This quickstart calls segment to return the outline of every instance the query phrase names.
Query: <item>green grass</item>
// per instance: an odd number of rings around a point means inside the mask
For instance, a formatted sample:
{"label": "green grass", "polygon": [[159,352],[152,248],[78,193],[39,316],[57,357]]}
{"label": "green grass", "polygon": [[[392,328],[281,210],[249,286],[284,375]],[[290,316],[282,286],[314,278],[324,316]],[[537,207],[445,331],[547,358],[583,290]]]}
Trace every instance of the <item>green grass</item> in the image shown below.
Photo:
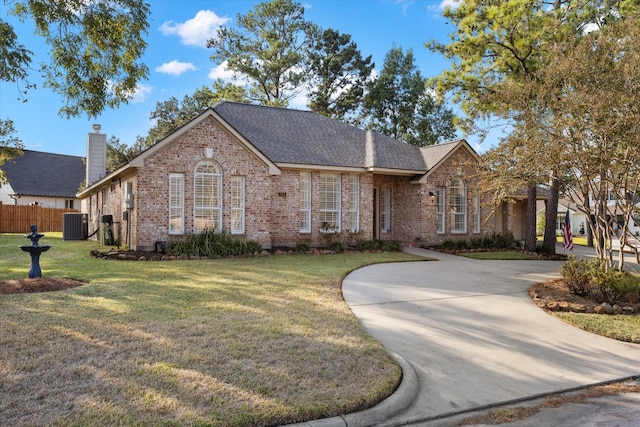
{"label": "green grass", "polygon": [[539,259],[536,257],[523,252],[517,251],[491,251],[489,252],[471,252],[467,253],[461,252],[457,254],[457,255],[469,258],[481,260],[534,260]]}
{"label": "green grass", "polygon": [[[587,246],[587,237],[585,236],[575,236],[575,234],[572,238],[573,242],[574,245],[585,246]],[[562,236],[556,236],[556,241],[562,244],[563,240]],[[540,243],[541,242],[543,241],[543,237],[538,235],[537,239]]]}
{"label": "green grass", "polygon": [[570,324],[590,332],[618,340],[634,343],[640,343],[640,316],[618,315],[605,315],[556,312],[554,315],[559,318]]}
{"label": "green grass", "polygon": [[[93,425],[180,425],[225,426],[276,425],[347,413],[374,405],[395,390],[401,375],[399,368],[379,344],[365,332],[342,299],[340,283],[345,274],[366,264],[421,259],[404,253],[353,254],[318,256],[305,255],[197,261],[136,262],[99,260],[88,257],[91,249],[105,249],[93,242],[63,242],[59,233],[47,233],[40,243],[53,245],[40,259],[43,276],[71,278],[89,283],[66,291],[31,294],[0,295],[0,371],[1,385],[0,418],[8,425],[88,426]],[[0,235],[0,280],[26,278],[31,260],[16,246],[30,243],[22,235]]]}

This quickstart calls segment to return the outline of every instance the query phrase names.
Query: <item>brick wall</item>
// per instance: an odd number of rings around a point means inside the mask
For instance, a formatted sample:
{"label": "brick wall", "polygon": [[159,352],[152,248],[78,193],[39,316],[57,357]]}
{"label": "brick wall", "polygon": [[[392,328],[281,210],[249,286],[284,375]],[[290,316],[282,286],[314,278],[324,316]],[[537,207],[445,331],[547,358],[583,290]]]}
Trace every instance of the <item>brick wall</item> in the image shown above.
{"label": "brick wall", "polygon": [[[456,240],[496,233],[496,216],[492,214],[495,208],[490,203],[490,195],[481,195],[481,225],[479,233],[473,232],[473,201],[478,185],[474,177],[475,172],[472,165],[475,161],[472,155],[466,150],[460,148],[453,152],[442,165],[430,173],[426,183],[421,185],[420,193],[423,215],[420,225],[420,241],[425,244],[436,244],[448,240]],[[466,183],[467,191],[467,209],[467,223],[465,232],[451,232],[452,220],[450,198],[450,183],[453,178],[460,178]],[[431,201],[428,192],[436,193],[439,187],[445,187],[445,233],[437,233],[437,201]]]}
{"label": "brick wall", "polygon": [[[157,240],[171,240],[180,239],[179,235],[169,235],[168,214],[169,210],[168,201],[169,177],[170,173],[180,173],[184,175],[184,210],[185,232],[194,232],[194,172],[198,164],[203,160],[212,160],[218,164],[222,171],[222,229],[229,231],[231,227],[231,176],[245,176],[245,234],[240,237],[267,243],[271,241],[271,223],[272,177],[268,176],[266,165],[244,147],[210,118],[193,127],[173,141],[145,158],[144,165],[138,172],[137,209],[138,219],[136,223],[138,248],[148,248]],[[212,149],[212,157],[208,159],[205,148]]]}

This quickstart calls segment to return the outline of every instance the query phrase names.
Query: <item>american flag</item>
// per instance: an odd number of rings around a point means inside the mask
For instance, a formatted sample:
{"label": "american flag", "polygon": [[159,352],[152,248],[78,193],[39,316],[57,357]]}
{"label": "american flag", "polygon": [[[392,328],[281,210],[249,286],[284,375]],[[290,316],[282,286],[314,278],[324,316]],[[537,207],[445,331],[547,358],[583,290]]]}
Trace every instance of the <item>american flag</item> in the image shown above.
{"label": "american flag", "polygon": [[563,235],[563,247],[571,251],[573,248],[573,242],[571,228],[570,224],[569,211],[567,210],[564,221],[561,227],[562,237]]}

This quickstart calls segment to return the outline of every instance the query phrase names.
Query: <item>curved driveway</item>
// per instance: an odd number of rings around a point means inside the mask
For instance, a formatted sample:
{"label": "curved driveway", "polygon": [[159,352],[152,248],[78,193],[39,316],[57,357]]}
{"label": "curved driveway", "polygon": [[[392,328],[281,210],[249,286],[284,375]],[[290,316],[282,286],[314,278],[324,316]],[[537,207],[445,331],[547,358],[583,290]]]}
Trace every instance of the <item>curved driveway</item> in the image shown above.
{"label": "curved driveway", "polygon": [[388,425],[427,420],[486,406],[628,377],[640,374],[640,346],[604,338],[572,327],[547,314],[536,306],[528,295],[527,288],[534,283],[556,276],[561,262],[547,261],[479,261],[410,247],[408,251],[438,259],[439,261],[373,265],[348,274],[343,283],[344,298],[365,328],[390,351],[399,354],[415,368],[418,377],[419,394],[414,404]]}

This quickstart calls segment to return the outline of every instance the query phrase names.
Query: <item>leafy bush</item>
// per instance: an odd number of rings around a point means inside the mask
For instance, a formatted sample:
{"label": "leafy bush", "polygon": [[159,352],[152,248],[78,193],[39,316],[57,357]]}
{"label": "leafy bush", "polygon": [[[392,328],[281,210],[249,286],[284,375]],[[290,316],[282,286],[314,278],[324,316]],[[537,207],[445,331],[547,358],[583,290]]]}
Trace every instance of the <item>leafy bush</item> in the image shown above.
{"label": "leafy bush", "polygon": [[499,234],[494,234],[492,235],[487,235],[483,237],[473,237],[468,240],[460,239],[462,240],[446,240],[439,246],[443,249],[449,251],[460,251],[468,249],[506,249],[514,247],[514,242],[513,238]]}
{"label": "leafy bush", "polygon": [[345,250],[345,246],[340,240],[336,240],[331,242],[327,245],[327,249],[335,253],[340,253],[344,251]]}
{"label": "leafy bush", "polygon": [[560,274],[565,278],[565,283],[573,294],[584,296],[590,296],[600,301],[604,301],[610,303],[623,302],[621,301],[636,303],[640,298],[640,278],[635,274],[627,272],[621,272],[617,270],[606,270],[603,263],[596,259],[588,260],[577,260],[574,256],[570,256],[568,261],[559,269]]}
{"label": "leafy bush", "polygon": [[382,242],[378,240],[372,239],[374,240],[363,240],[359,242],[356,246],[357,250],[362,251],[372,251],[377,250],[381,248]]}
{"label": "leafy bush", "polygon": [[490,244],[489,248],[504,249],[512,248],[514,244],[514,239],[510,236],[506,236],[499,233],[490,236],[489,239]]}
{"label": "leafy bush", "polygon": [[567,286],[571,292],[577,295],[584,296],[588,295],[591,279],[591,272],[593,268],[593,262],[583,259],[578,260],[573,256],[569,256],[568,260],[560,267],[559,272],[564,278]]}
{"label": "leafy bush", "polygon": [[483,248],[484,246],[484,239],[479,237],[475,237],[470,239],[469,238],[468,246],[469,248],[474,249]]}
{"label": "leafy bush", "polygon": [[346,245],[352,247],[356,247],[357,249],[358,245],[365,239],[363,238],[364,232],[361,230],[357,231],[347,230],[343,238],[344,241]]}
{"label": "leafy bush", "polygon": [[384,241],[384,242],[382,246],[382,250],[386,252],[401,252],[402,250],[402,245],[397,241]]}
{"label": "leafy bush", "polygon": [[310,252],[310,246],[306,243],[302,242],[298,242],[295,247],[295,252],[299,254],[303,254],[308,252],[309,250]]}
{"label": "leafy bush", "polygon": [[323,222],[319,230],[320,236],[321,241],[323,242],[323,246],[328,248],[330,244],[337,241],[341,242],[342,238],[341,234],[338,232],[337,227],[330,225],[329,223]]}
{"label": "leafy bush", "polygon": [[200,257],[205,256],[210,258],[247,255],[260,251],[262,247],[260,243],[256,241],[246,241],[231,235],[224,231],[218,232],[213,228],[208,228],[199,233],[192,233],[188,234],[182,239],[176,242],[170,242],[168,249],[168,253],[172,255],[179,255],[191,257]]}

